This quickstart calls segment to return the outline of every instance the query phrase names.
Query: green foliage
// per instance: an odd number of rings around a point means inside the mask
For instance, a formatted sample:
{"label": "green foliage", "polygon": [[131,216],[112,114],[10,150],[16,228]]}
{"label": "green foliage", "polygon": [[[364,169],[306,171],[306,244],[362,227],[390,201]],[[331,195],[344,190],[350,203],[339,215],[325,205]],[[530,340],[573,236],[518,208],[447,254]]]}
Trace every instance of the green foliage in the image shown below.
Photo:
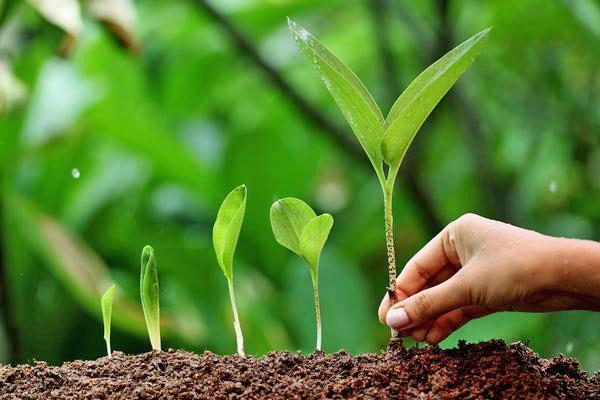
{"label": "green foliage", "polygon": [[379,108],[366,88],[354,73],[339,59],[334,55],[309,32],[288,18],[288,23],[297,44],[305,55],[313,64],[325,85],[335,100],[369,158],[378,174],[383,173],[382,168],[381,139],[384,133],[383,128],[384,119]]}
{"label": "green foliage", "polygon": [[306,261],[310,268],[314,294],[317,329],[317,340],[316,349],[321,351],[321,325],[320,306],[318,288],[318,273],[320,256],[333,224],[333,217],[329,214],[324,214],[317,216],[310,206],[297,198],[285,198],[277,201],[272,205],[270,212],[271,225],[277,242],[296,253]]}
{"label": "green foliage", "polygon": [[239,355],[245,356],[243,336],[240,323],[234,294],[233,283],[233,259],[245,213],[247,191],[245,185],[241,185],[230,192],[223,202],[218,212],[216,220],[213,228],[213,243],[218,262],[228,282],[228,287],[233,315],[233,321],[237,344],[237,351]]}
{"label": "green foliage", "polygon": [[232,272],[233,259],[245,213],[247,191],[245,185],[241,185],[233,190],[224,200],[218,212],[216,220],[213,229],[213,244],[219,265],[228,280],[233,280],[233,270]]}
{"label": "green foliage", "polygon": [[385,122],[385,133],[381,142],[382,153],[385,161],[389,164],[392,170],[398,169],[409,146],[422,124],[434,108],[472,63],[480,51],[491,28],[489,28],[469,38],[449,52],[421,73],[407,88],[395,102]]}
{"label": "green foliage", "polygon": [[140,293],[142,306],[146,322],[148,333],[153,350],[161,351],[160,320],[159,291],[157,265],[153,248],[148,245],[143,248],[141,259],[140,286]]}
{"label": "green foliage", "polygon": [[112,313],[113,301],[115,286],[113,283],[104,293],[101,298],[101,306],[104,329],[104,339],[106,343],[107,355],[110,357],[112,353],[111,348],[111,325]]}

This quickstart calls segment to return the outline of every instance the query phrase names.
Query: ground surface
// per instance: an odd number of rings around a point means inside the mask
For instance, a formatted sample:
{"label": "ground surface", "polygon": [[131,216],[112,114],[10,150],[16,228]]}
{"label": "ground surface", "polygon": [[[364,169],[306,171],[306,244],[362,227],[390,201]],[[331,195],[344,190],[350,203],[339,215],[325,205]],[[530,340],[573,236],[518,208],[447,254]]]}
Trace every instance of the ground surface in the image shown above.
{"label": "ground surface", "polygon": [[284,352],[275,352],[258,359],[233,356],[221,357],[209,352],[199,355],[181,351],[159,352],[131,355],[115,352],[112,357],[89,361],[68,362],[59,367],[49,367],[43,362],[15,367],[5,366],[0,368],[0,398],[5,399],[108,399],[155,399],[268,398],[272,399],[355,398],[471,399],[478,398],[541,398],[600,399],[600,373],[591,379],[579,369],[576,360],[566,358],[542,359],[522,344],[506,345],[498,340],[472,345],[460,345],[458,349],[442,350],[437,348],[407,349],[397,346],[379,354],[368,354],[354,357],[344,352],[328,355],[320,353],[306,356]]}

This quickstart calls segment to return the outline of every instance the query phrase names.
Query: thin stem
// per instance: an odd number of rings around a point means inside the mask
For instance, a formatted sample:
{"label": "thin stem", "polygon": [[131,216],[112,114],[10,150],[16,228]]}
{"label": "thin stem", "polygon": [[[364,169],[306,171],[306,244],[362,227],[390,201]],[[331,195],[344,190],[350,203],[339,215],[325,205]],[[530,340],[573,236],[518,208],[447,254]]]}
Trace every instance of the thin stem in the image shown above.
{"label": "thin stem", "polygon": [[[388,273],[390,293],[390,302],[394,303],[396,299],[392,297],[391,293],[395,293],[395,283],[397,274],[395,250],[393,232],[393,213],[392,209],[393,189],[396,176],[398,170],[390,170],[385,185],[382,184],[384,200],[385,235],[388,266]],[[397,341],[399,337],[397,331],[391,329],[391,341]]]}
{"label": "thin stem", "polygon": [[108,357],[111,357],[112,354],[110,340],[105,340],[106,344],[106,348]]}
{"label": "thin stem", "polygon": [[245,356],[243,335],[239,321],[238,313],[236,304],[235,299],[233,287],[233,279],[228,279],[228,286],[230,298],[233,314],[233,323],[236,336],[237,346],[237,353],[241,356]]}
{"label": "thin stem", "polygon": [[318,290],[318,284],[315,278],[313,276],[313,281],[314,301],[315,305],[316,325],[317,332],[316,347],[316,351],[321,351],[322,345],[322,332],[321,325],[320,304]]}

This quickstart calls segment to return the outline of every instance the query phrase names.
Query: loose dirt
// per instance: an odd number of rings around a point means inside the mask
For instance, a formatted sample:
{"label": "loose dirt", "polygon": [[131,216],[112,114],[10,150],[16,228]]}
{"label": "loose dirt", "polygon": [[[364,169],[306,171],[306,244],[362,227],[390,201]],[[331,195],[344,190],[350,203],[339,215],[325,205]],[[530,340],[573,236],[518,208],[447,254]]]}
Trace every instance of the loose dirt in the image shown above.
{"label": "loose dirt", "polygon": [[106,357],[93,361],[73,361],[54,368],[42,362],[14,367],[4,366],[0,368],[0,398],[5,399],[223,399],[249,398],[272,399],[366,398],[371,399],[403,398],[418,399],[539,399],[600,399],[600,372],[592,378],[579,369],[577,360],[560,357],[549,360],[541,359],[525,345],[518,343],[507,345],[499,340],[472,345],[460,344],[458,348],[447,350],[431,347],[405,349],[397,344],[380,353],[355,356],[342,352],[329,355],[317,353],[307,356],[285,352],[274,352],[260,358],[232,356],[219,356],[209,352],[199,355],[183,351],[155,352],[133,355],[115,352],[111,358]]}

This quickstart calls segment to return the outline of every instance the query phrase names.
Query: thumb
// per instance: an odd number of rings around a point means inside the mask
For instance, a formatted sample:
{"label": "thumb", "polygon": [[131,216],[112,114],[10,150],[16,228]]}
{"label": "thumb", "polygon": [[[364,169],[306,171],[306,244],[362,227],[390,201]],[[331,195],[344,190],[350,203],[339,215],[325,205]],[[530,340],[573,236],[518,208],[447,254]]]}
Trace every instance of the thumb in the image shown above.
{"label": "thumb", "polygon": [[468,305],[468,298],[466,291],[456,278],[451,278],[433,287],[421,291],[392,306],[386,316],[386,324],[396,330],[405,329],[420,325],[426,322],[434,320],[438,317],[454,309]]}

